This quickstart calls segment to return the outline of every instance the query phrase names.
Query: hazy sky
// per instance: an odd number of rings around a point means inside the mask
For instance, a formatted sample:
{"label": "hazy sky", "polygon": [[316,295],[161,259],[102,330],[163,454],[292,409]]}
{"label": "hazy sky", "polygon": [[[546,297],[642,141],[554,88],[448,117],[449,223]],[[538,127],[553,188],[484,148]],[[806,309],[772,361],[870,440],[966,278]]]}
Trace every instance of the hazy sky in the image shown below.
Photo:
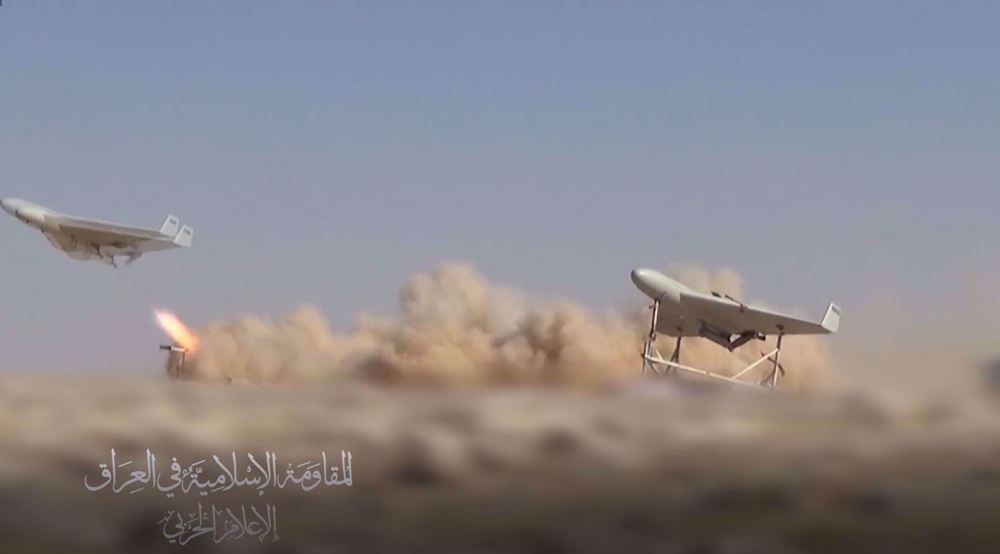
{"label": "hazy sky", "polygon": [[926,343],[939,330],[991,347],[1000,263],[1000,180],[1000,3],[990,2],[349,2],[179,1],[166,2],[6,0],[0,10],[0,196],[18,196],[75,214],[158,227],[168,210],[196,228],[195,248],[152,255],[122,270],[70,260],[11,217],[0,218],[0,370],[160,372],[159,335],[149,308],[166,305],[194,324],[242,312],[279,315],[302,303],[319,304],[342,329],[359,310],[394,311],[398,286],[409,276],[450,258],[472,261],[493,279],[545,296],[566,296],[600,309],[642,302],[627,280],[630,267],[687,262],[735,269],[746,278],[750,296],[819,316],[831,298],[845,306],[844,333],[834,339],[841,350],[881,329],[896,341]]}

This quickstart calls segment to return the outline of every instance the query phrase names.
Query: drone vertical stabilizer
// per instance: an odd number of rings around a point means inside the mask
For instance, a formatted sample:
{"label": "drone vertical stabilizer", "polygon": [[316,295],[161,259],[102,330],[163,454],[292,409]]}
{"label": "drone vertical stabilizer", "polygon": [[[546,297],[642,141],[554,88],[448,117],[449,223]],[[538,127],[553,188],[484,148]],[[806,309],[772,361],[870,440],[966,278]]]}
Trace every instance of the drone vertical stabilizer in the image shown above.
{"label": "drone vertical stabilizer", "polygon": [[821,323],[821,326],[830,333],[837,333],[839,329],[841,310],[837,304],[831,303]]}
{"label": "drone vertical stabilizer", "polygon": [[172,238],[176,237],[179,231],[179,226],[180,222],[178,218],[172,214],[167,216],[167,217],[160,229],[160,233],[168,237]]}
{"label": "drone vertical stabilizer", "polygon": [[194,230],[189,226],[185,225],[182,226],[174,239],[174,243],[178,246],[183,247],[188,247],[192,246]]}

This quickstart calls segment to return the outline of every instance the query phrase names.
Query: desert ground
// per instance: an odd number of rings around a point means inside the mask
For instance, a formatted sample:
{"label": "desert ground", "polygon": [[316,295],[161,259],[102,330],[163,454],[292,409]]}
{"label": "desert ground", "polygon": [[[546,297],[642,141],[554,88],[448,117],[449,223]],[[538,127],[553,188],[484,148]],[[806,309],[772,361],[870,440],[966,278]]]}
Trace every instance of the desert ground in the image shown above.
{"label": "desert ground", "polygon": [[[296,386],[210,385],[135,378],[7,375],[0,380],[0,541],[3,552],[176,551],[159,522],[171,511],[194,510],[198,503],[232,506],[272,504],[276,509],[276,540],[247,537],[216,543],[209,535],[195,538],[182,547],[188,551],[277,552],[880,552],[999,551],[1000,542],[1000,416],[987,399],[961,404],[894,400],[860,392],[818,395],[682,388],[667,383],[635,382],[593,393],[540,388],[451,391],[339,383]],[[184,465],[216,455],[274,452],[284,461],[312,461],[323,451],[335,459],[343,449],[351,453],[352,486],[270,489],[262,496],[242,488],[201,498],[195,491],[170,498],[152,488],[135,493],[87,490],[85,483],[101,482],[99,464],[109,464],[110,450],[140,466],[150,448],[164,464],[175,456]]]}

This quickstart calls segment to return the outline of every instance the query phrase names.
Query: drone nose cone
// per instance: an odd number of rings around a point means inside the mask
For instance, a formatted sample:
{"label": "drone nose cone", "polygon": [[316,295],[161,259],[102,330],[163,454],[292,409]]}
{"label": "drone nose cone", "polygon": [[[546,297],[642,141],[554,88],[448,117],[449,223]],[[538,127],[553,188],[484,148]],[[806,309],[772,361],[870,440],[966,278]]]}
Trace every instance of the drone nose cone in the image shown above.
{"label": "drone nose cone", "polygon": [[12,202],[8,199],[0,200],[0,206],[3,210],[9,214],[14,215],[15,213],[15,208]]}
{"label": "drone nose cone", "polygon": [[645,268],[638,268],[631,271],[631,280],[638,289],[651,298],[657,299],[663,294],[664,290],[662,280],[663,275],[654,270]]}
{"label": "drone nose cone", "polygon": [[632,282],[637,286],[639,286],[644,283],[648,282],[650,276],[653,271],[648,269],[642,268],[637,268],[632,270],[630,274]]}
{"label": "drone nose cone", "polygon": [[648,297],[654,300],[665,301],[678,301],[680,292],[678,286],[670,278],[655,270],[644,268],[638,268],[631,271],[631,279],[635,286]]}

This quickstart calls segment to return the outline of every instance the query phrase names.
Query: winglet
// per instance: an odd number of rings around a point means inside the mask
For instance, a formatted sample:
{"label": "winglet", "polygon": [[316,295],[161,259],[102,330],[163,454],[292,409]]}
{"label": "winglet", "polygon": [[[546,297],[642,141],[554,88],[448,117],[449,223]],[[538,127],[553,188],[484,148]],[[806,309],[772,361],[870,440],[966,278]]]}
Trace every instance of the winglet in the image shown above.
{"label": "winglet", "polygon": [[181,247],[189,247],[192,245],[194,232],[190,226],[186,225],[182,226],[174,239],[175,244]]}
{"label": "winglet", "polygon": [[160,229],[160,233],[168,237],[173,238],[178,235],[180,220],[172,214],[167,216],[167,217]]}
{"label": "winglet", "polygon": [[821,326],[830,333],[837,333],[839,329],[841,314],[841,310],[839,306],[834,303],[831,303],[821,323]]}

